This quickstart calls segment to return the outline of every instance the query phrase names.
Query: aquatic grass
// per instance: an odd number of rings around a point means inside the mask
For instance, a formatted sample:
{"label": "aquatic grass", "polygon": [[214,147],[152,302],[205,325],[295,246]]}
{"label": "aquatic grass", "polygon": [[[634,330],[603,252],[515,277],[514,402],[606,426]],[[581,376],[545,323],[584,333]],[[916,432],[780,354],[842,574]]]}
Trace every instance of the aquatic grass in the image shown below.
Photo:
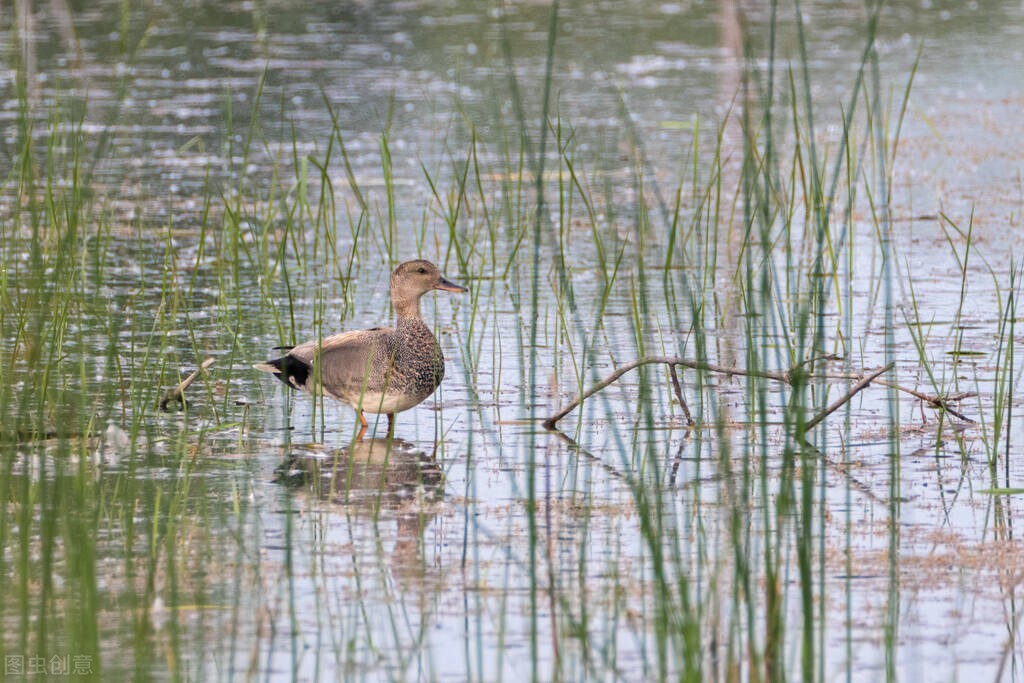
{"label": "aquatic grass", "polygon": [[[1012,489],[1010,466],[1014,384],[1018,380],[1016,367],[1014,331],[1017,307],[1016,301],[1021,288],[1020,280],[1021,264],[1013,260],[1010,264],[1007,289],[1003,290],[990,266],[990,274],[994,284],[998,314],[995,333],[996,344],[994,365],[991,376],[979,376],[978,369],[974,370],[979,422],[979,439],[983,447],[993,491]],[[1001,473],[1003,477],[1003,483],[998,482]],[[961,451],[965,449],[961,440]]]}
{"label": "aquatic grass", "polygon": [[[784,494],[788,491],[797,489],[802,493],[789,499],[784,495],[780,500],[779,517],[780,521],[788,515],[791,509],[800,510],[804,522],[796,527],[799,532],[796,537],[798,541],[795,547],[800,560],[799,564],[802,589],[801,599],[804,609],[804,626],[803,653],[800,663],[806,677],[820,665],[814,655],[815,641],[821,642],[820,631],[816,636],[813,624],[813,617],[817,614],[813,606],[813,600],[810,590],[814,570],[811,565],[812,551],[812,537],[810,531],[814,526],[813,497],[812,492],[818,484],[813,474],[817,468],[802,455],[802,463],[799,469],[801,479],[796,479],[796,452],[807,453],[806,449],[799,449],[783,461],[790,466],[784,465],[781,489]],[[777,580],[772,578],[776,566],[783,567],[788,560],[786,555],[782,554],[781,549],[789,546],[789,535],[781,532],[788,527],[779,523],[779,535],[775,544],[780,550],[779,554],[773,557],[769,548],[765,568],[767,572],[769,590],[768,597],[768,610],[769,618],[781,619],[781,608],[771,606],[774,599],[777,605],[786,598],[771,591],[773,586],[777,586]],[[786,670],[784,660],[777,648],[782,646],[783,638],[780,632],[783,627],[781,620],[770,625],[766,636],[764,657],[767,675],[774,677]],[[829,239],[824,228],[825,220],[823,212],[814,219],[818,221],[818,234],[816,251],[811,251],[812,261],[820,263],[822,256],[827,254]],[[799,341],[803,336],[807,320],[817,319],[818,331],[815,338],[822,338],[820,316],[809,316],[805,310],[798,308],[793,312],[798,316],[794,319]],[[821,184],[814,170],[811,175],[811,186],[805,187],[806,205],[819,207],[823,204],[817,199],[821,194],[817,186]],[[763,229],[774,224],[776,215],[773,211],[764,211],[766,198],[772,194],[767,192],[763,197],[757,198],[760,214],[747,214],[762,216],[758,223]],[[748,268],[746,279],[748,283],[757,281],[752,275],[759,268],[748,258],[756,250],[750,249],[746,251]],[[733,533],[738,535],[733,539],[734,547],[738,549],[745,547],[745,542],[742,535],[742,525],[733,525]],[[765,172],[765,167],[760,161],[745,166],[753,177]],[[638,297],[634,296],[633,321],[640,321],[643,317],[641,304]],[[797,398],[802,391],[799,381],[794,388],[794,399],[790,399],[790,406],[802,406],[802,399]],[[813,130],[808,134],[811,164],[817,164],[817,157],[813,146]],[[823,297],[812,289],[807,295],[813,310],[814,302],[824,301]],[[741,593],[737,595],[738,603],[752,606],[753,602],[748,594]],[[728,472],[730,459],[723,446],[724,455],[719,462],[726,469],[726,479],[730,479]],[[804,354],[800,345],[790,348],[789,356],[800,359]],[[743,481],[750,481],[750,460],[744,459],[745,469],[748,473]],[[762,478],[762,489],[766,501],[768,488],[766,479]],[[773,239],[761,239],[759,245],[772,245]],[[754,305],[758,299],[749,297],[745,300],[748,305]],[[723,432],[719,432],[722,444],[727,444],[728,440]],[[764,396],[763,389],[754,388],[755,396]],[[748,348],[767,348],[753,343],[753,336]],[[750,625],[754,623],[755,615],[752,611],[748,616]],[[817,561],[821,563],[823,555],[819,547]],[[771,291],[770,287],[758,290],[763,294]],[[755,638],[751,632],[749,645],[753,645]],[[700,346],[700,335],[698,330],[696,345]],[[799,425],[799,416],[794,424],[787,420],[787,424]],[[756,187],[755,182],[744,186],[749,188]],[[641,378],[640,386],[642,392],[645,382]],[[749,140],[755,139],[757,135],[748,135]],[[742,555],[738,566],[744,566]],[[769,271],[767,281],[773,281]],[[755,221],[748,221],[747,225],[753,225]],[[762,397],[760,405],[765,406],[764,400]],[[733,520],[742,519],[738,514]],[[793,120],[799,126],[796,115]],[[823,587],[819,585],[817,590],[822,591]],[[820,346],[820,342],[815,342],[814,346]],[[748,321],[758,319],[747,317]],[[765,259],[763,263],[770,262],[770,259]],[[740,500],[746,500],[741,495]],[[772,310],[769,306],[765,310]],[[818,524],[822,523],[818,517]],[[807,105],[811,104],[808,98]],[[791,78],[790,84],[794,85]],[[843,158],[848,158],[844,153]],[[757,328],[748,327],[752,330]]]}
{"label": "aquatic grass", "polygon": [[1006,368],[997,374],[997,385],[995,409],[998,414],[1005,405],[1005,420],[1004,465],[1003,472],[1005,485],[1010,487],[1011,427],[1013,422],[1014,386],[1018,378],[1015,372],[1015,325],[1017,318],[1017,301],[1019,297],[1021,272],[1024,272],[1024,263],[1015,262],[1011,264],[1008,299],[1005,309],[1005,317],[1009,323],[1007,333],[1005,320],[1001,327],[1000,341],[1003,337],[1006,332],[1005,345],[1000,343],[999,354],[1007,365],[1001,366],[997,361],[997,367]]}
{"label": "aquatic grass", "polygon": [[[174,420],[164,423],[176,436],[157,435],[153,429],[157,392],[182,347],[198,355],[203,343],[188,303],[201,285],[198,274],[183,282],[181,257],[172,230],[173,206],[162,229],[164,238],[156,247],[142,229],[126,239],[114,235],[111,216],[91,187],[83,187],[82,160],[92,152],[79,118],[66,125],[62,106],[53,106],[44,148],[36,147],[28,122],[20,143],[20,172],[5,180],[5,194],[13,184],[26,203],[16,202],[2,221],[1,271],[5,278],[0,324],[11,345],[4,344],[2,433],[4,445],[0,476],[3,499],[0,538],[11,553],[12,594],[0,607],[9,638],[4,638],[4,651],[22,654],[69,652],[92,658],[93,676],[116,676],[122,663],[102,663],[98,621],[113,602],[97,569],[129,577],[147,575],[151,589],[137,597],[143,616],[155,595],[175,604],[188,602],[179,591],[177,568],[188,559],[177,554],[186,532],[193,549],[210,514],[202,509],[194,516],[185,513],[186,503],[197,499],[192,466],[206,439],[204,430],[176,430]],[[165,462],[183,463],[170,482],[156,484],[157,503],[150,513],[138,475],[154,462]],[[139,512],[157,525],[161,518],[169,522],[168,532],[154,531],[154,546],[165,550],[136,557]],[[168,628],[171,658],[165,664],[175,673],[184,646],[173,610]],[[142,637],[134,652],[136,672],[149,673],[148,641]],[[124,559],[107,557],[111,542],[123,537]],[[128,260],[139,264],[137,278],[122,267]],[[139,631],[148,632],[144,616]]]}
{"label": "aquatic grass", "polygon": [[[78,381],[87,375],[86,355],[66,355],[69,348],[85,348],[85,328],[74,319],[93,313],[84,274],[86,262],[81,231],[88,215],[79,181],[81,121],[62,131],[54,114],[50,116],[45,149],[35,149],[29,121],[22,121],[19,174],[7,180],[16,186],[16,194],[27,199],[28,211],[22,212],[20,201],[4,221],[3,268],[6,279],[2,319],[5,358],[0,375],[5,392],[2,425],[4,452],[0,468],[0,488],[4,502],[0,516],[0,536],[12,562],[2,561],[13,588],[12,604],[4,600],[0,615],[9,625],[7,606],[17,604],[17,644],[5,641],[3,649],[12,644],[21,652],[44,652],[54,647],[63,620],[67,636],[84,652],[96,652],[98,644],[94,591],[90,578],[96,550],[84,539],[65,554],[64,544],[90,525],[93,483],[87,468],[86,433],[91,423],[91,393]],[[57,579],[63,566],[70,566],[66,582],[77,589],[79,600],[67,600]],[[64,616],[59,618],[49,605],[64,603]]]}
{"label": "aquatic grass", "polygon": [[396,205],[392,158],[386,130],[380,137],[380,156],[386,202],[386,215],[377,217],[380,230],[380,238],[388,264],[394,267],[400,260],[397,242],[398,238],[397,231],[398,213]]}
{"label": "aquatic grass", "polygon": [[[960,285],[957,309],[953,320],[954,342],[950,354],[954,358],[954,369],[965,351],[963,347],[964,331],[962,323],[963,317],[963,308],[967,298],[974,226],[973,210],[965,232],[945,214],[940,214],[940,226],[959,270],[959,279]],[[950,228],[963,242],[962,254],[957,248],[954,240],[954,236],[950,234]]]}

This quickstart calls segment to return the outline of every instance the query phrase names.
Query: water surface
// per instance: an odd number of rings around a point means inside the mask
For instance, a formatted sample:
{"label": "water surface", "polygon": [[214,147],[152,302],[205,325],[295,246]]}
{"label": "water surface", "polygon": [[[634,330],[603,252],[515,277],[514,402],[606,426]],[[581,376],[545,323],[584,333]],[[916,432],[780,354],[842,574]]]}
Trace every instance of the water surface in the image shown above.
{"label": "water surface", "polygon": [[[860,89],[854,150],[861,173],[849,219],[836,210],[841,291],[827,308],[848,334],[829,336],[833,373],[896,361],[898,382],[924,392],[977,391],[960,409],[978,422],[958,432],[917,400],[871,386],[831,420],[819,442],[822,457],[787,470],[786,391],[769,387],[760,406],[741,379],[684,375],[685,396],[706,427],[689,430],[662,366],[626,376],[547,433],[538,422],[614,367],[644,354],[697,356],[697,316],[713,363],[744,367],[752,348],[770,369],[788,369],[784,331],[741,292],[743,210],[737,194],[744,39],[755,89],[776,78],[781,119],[790,107],[786,81],[808,69],[815,129],[778,125],[782,165],[811,138],[832,168],[866,39],[864,10],[826,1],[805,6],[806,61],[800,56],[793,6],[780,7],[774,66],[769,73],[767,9],[726,3],[579,3],[562,6],[556,28],[540,244],[534,253],[535,172],[551,17],[547,5],[408,2],[325,8],[314,2],[70,7],[58,2],[4,12],[0,68],[3,261],[5,369],[3,467],[3,653],[11,667],[67,655],[106,679],[414,680],[641,679],[681,677],[695,657],[706,680],[754,677],[727,667],[765,649],[765,566],[778,566],[786,674],[799,677],[802,618],[815,616],[815,677],[944,679],[1019,677],[1016,499],[984,490],[1020,484],[1015,458],[988,464],[1000,352],[998,323],[1020,237],[1022,8],[1015,3],[895,3],[884,10],[878,31],[879,90]],[[471,293],[429,295],[423,305],[449,360],[445,383],[435,396],[398,418],[397,442],[352,446],[353,410],[293,395],[250,368],[279,345],[389,322],[386,277],[397,261],[428,257]],[[891,140],[916,60],[917,67],[891,172],[892,251],[882,249],[877,226],[883,190],[862,107],[875,94]],[[806,475],[814,512],[814,608],[802,604],[796,510],[777,506],[789,478]],[[217,362],[189,392],[190,410],[167,415],[154,408],[161,394],[208,355]],[[806,263],[777,258],[777,305],[794,307],[808,280]],[[26,137],[34,144],[36,185],[18,175]],[[959,264],[971,225],[973,244],[963,280]],[[804,206],[795,201],[793,228],[799,243]],[[693,613],[665,613],[665,595]],[[839,382],[817,401],[832,401],[848,388]]]}

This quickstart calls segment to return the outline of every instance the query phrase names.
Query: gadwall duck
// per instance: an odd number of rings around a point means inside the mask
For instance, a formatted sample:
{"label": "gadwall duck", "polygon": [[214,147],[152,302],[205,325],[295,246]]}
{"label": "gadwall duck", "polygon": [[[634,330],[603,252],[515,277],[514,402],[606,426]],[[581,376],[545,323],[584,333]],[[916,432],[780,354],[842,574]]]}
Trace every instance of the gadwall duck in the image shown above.
{"label": "gadwall duck", "polygon": [[349,331],[289,348],[286,355],[254,366],[258,370],[271,373],[290,387],[316,395],[318,380],[324,394],[356,408],[361,427],[356,439],[362,439],[368,425],[363,412],[388,414],[388,434],[393,434],[395,413],[410,409],[432,394],[443,379],[445,367],[442,351],[435,337],[420,315],[419,304],[421,296],[434,289],[462,293],[468,290],[445,279],[434,264],[425,260],[412,260],[400,264],[392,273],[390,279],[390,296],[397,318],[395,327]]}

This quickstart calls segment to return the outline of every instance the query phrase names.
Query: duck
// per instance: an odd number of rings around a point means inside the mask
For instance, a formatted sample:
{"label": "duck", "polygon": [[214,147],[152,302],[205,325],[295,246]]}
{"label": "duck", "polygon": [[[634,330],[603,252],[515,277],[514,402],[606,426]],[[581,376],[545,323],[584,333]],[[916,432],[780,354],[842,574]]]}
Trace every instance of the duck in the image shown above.
{"label": "duck", "polygon": [[386,414],[388,418],[388,436],[394,436],[395,414],[415,407],[436,391],[445,375],[445,360],[438,341],[421,316],[419,303],[422,296],[434,290],[465,294],[467,289],[446,279],[437,266],[426,260],[418,259],[400,263],[390,275],[390,299],[396,315],[395,326],[349,331],[290,347],[276,347],[287,352],[282,356],[254,365],[255,369],[269,373],[293,389],[313,395],[323,394],[355,408],[361,426],[355,440],[361,440],[368,426],[364,413]]}

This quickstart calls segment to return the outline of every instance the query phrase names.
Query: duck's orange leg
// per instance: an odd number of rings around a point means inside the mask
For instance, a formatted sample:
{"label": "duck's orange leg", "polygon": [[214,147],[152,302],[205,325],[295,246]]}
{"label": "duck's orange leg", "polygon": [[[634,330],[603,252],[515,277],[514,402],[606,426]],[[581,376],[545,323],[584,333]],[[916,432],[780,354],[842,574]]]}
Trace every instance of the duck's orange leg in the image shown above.
{"label": "duck's orange leg", "polygon": [[359,419],[361,425],[360,429],[355,438],[357,441],[362,439],[364,435],[367,430],[368,424],[361,410],[357,410],[357,415]]}
{"label": "duck's orange leg", "polygon": [[388,430],[387,435],[392,437],[394,436],[395,418],[395,413],[387,413],[388,421]]}

